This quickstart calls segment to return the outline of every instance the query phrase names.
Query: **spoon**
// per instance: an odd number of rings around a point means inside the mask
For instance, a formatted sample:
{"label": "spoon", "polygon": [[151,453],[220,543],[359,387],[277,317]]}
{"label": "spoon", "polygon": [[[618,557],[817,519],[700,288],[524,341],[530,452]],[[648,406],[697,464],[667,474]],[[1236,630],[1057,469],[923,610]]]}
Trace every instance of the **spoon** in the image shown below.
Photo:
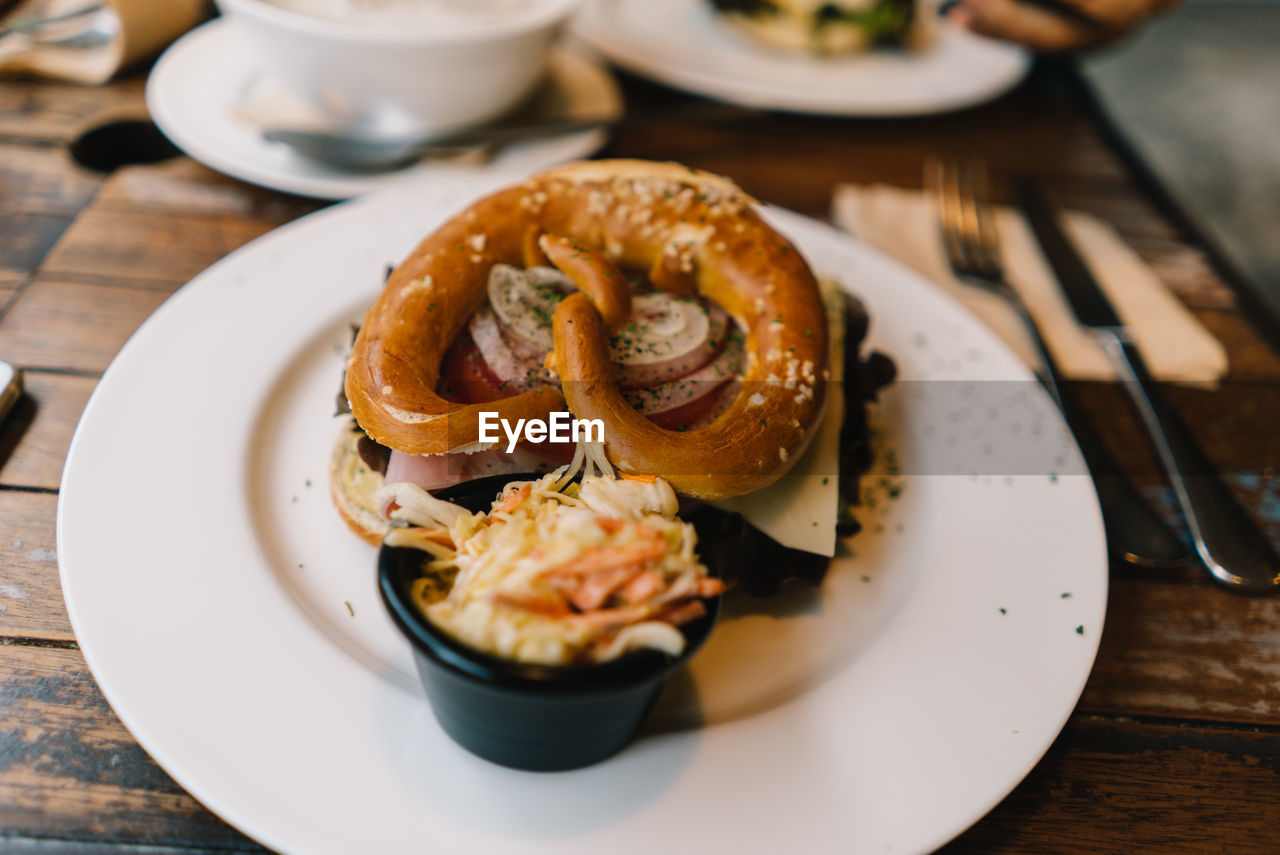
{"label": "spoon", "polygon": [[286,145],[307,158],[347,170],[370,172],[391,170],[408,164],[428,154],[480,146],[496,146],[600,128],[617,123],[617,118],[574,119],[567,118],[512,124],[484,126],[428,136],[400,137],[379,137],[289,128],[269,128],[261,134],[266,140]]}

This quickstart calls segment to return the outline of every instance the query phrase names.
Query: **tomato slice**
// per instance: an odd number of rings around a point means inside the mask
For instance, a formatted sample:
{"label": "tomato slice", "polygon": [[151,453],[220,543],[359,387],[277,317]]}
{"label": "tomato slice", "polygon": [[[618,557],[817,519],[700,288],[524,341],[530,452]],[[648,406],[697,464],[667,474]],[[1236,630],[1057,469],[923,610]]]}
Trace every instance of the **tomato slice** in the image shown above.
{"label": "tomato slice", "polygon": [[483,360],[469,332],[463,330],[443,356],[440,380],[436,391],[447,400],[465,404],[485,403],[505,397],[501,390],[501,382]]}
{"label": "tomato slice", "polygon": [[725,387],[723,386],[714,392],[704,395],[678,407],[665,411],[649,414],[648,418],[660,427],[669,430],[683,431],[697,425],[722,404]]}
{"label": "tomato slice", "polygon": [[[469,333],[465,330],[460,333],[444,356],[438,392],[448,400],[469,404],[484,403],[508,397],[510,393],[485,362]],[[725,403],[722,399],[726,390],[722,388],[713,393],[706,394],[678,407],[649,415],[652,422],[667,430],[684,430],[697,424]],[[571,443],[533,443],[522,441],[521,446],[538,454],[554,464],[567,463],[572,459],[574,448]]]}
{"label": "tomato slice", "polygon": [[[467,404],[485,403],[509,397],[511,393],[485,362],[470,334],[464,329],[447,351],[442,361],[441,377],[436,391],[450,401]],[[546,441],[535,443],[521,440],[520,446],[537,454],[553,464],[569,463],[575,450],[571,443],[553,443]]]}

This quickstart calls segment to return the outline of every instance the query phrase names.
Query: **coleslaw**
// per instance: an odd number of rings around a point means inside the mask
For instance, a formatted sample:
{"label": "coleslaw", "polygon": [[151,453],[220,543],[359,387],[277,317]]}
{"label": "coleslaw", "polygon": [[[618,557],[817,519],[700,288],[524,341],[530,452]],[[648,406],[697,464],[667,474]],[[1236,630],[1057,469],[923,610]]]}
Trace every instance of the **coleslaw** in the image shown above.
{"label": "coleslaw", "polygon": [[[526,663],[552,665],[605,662],[644,647],[679,656],[686,642],[678,626],[706,614],[702,598],[721,594],[725,586],[698,560],[694,527],[676,517],[677,499],[670,485],[661,478],[615,478],[602,453],[587,452],[582,443],[573,463],[538,479],[507,484],[488,512],[471,513],[407,483],[388,484],[381,492],[392,501],[391,518],[412,524],[393,529],[387,542],[394,546],[411,546],[427,552],[423,577],[416,581],[411,594],[426,617],[439,628],[477,650]],[[578,484],[570,481],[583,462],[591,470]]]}

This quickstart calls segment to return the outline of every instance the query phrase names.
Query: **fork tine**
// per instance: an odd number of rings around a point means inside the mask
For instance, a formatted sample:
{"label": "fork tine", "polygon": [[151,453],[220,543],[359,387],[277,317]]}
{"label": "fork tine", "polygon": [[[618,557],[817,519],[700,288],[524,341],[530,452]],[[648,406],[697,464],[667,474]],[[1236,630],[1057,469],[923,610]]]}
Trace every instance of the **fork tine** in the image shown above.
{"label": "fork tine", "polygon": [[975,210],[977,221],[977,237],[985,267],[991,276],[997,277],[1001,275],[1003,267],[1000,256],[998,230],[996,226],[994,208],[991,199],[990,176],[984,161],[976,161],[973,165],[973,191]]}
{"label": "fork tine", "polygon": [[974,170],[971,162],[966,160],[955,164],[955,181],[958,210],[958,223],[961,237],[971,268],[981,275],[987,271],[987,260],[984,256],[980,233],[974,182]]}
{"label": "fork tine", "polygon": [[935,198],[939,220],[943,235],[943,241],[949,264],[956,270],[966,270],[969,266],[969,260],[965,251],[964,241],[959,226],[958,188],[956,184],[954,165],[947,161],[931,157],[926,164],[926,183]]}

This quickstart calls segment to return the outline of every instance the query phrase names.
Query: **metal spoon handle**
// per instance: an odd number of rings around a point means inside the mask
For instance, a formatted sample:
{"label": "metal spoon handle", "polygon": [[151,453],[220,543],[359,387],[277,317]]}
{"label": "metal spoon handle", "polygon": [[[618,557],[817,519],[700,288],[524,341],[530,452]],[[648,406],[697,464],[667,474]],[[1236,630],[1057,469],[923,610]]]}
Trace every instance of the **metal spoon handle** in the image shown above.
{"label": "metal spoon handle", "polygon": [[577,119],[568,118],[536,121],[524,123],[482,126],[423,140],[415,146],[415,154],[439,148],[464,147],[479,145],[502,145],[510,143],[556,136],[593,129],[616,123],[617,119]]}
{"label": "metal spoon handle", "polygon": [[1190,530],[1198,554],[1215,579],[1232,587],[1257,592],[1280,592],[1280,556],[1217,474],[1214,466],[1155,383],[1139,353],[1123,331],[1099,326],[1093,329],[1098,342],[1108,356],[1148,430]]}

